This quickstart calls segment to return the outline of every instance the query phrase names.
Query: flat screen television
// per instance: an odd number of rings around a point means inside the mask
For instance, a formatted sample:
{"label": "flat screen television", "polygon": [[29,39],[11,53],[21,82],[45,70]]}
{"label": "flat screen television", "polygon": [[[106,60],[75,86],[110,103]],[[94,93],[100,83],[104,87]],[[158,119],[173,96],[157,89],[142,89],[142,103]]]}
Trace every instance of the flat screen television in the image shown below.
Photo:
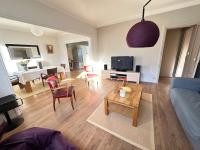
{"label": "flat screen television", "polygon": [[134,57],[132,56],[112,56],[111,59],[111,68],[118,71],[132,71],[133,69],[134,61]]}

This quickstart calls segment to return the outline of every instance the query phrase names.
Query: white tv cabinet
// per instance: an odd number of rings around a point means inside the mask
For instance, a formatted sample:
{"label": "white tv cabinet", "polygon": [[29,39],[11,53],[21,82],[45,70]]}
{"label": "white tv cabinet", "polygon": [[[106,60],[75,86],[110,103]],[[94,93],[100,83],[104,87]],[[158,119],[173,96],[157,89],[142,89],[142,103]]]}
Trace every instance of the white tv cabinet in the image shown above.
{"label": "white tv cabinet", "polygon": [[120,81],[120,77],[122,80],[122,78],[126,78],[127,82],[128,81],[139,83],[140,81],[140,74],[139,72],[129,71],[125,72],[112,70],[102,70],[102,74],[101,74],[103,79],[119,79]]}

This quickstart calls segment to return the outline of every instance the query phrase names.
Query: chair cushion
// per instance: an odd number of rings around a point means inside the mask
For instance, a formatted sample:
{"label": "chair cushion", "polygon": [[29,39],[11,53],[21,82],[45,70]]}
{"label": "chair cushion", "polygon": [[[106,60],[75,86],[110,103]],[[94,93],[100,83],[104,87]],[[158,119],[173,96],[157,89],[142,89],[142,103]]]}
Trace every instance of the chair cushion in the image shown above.
{"label": "chair cushion", "polygon": [[53,93],[54,98],[58,98],[71,97],[73,93],[74,87],[75,86],[71,86],[67,88],[63,88],[55,90]]}
{"label": "chair cushion", "polygon": [[97,74],[89,73],[88,72],[87,77],[90,78],[97,77]]}
{"label": "chair cushion", "polygon": [[63,89],[58,89],[54,91],[53,90],[53,94],[54,98],[61,98],[68,97],[68,92],[67,88],[61,88]]}
{"label": "chair cushion", "polygon": [[53,130],[43,128],[39,128],[35,127],[36,128],[31,128],[15,134],[12,136],[1,142],[0,143],[0,149],[3,150],[46,150],[76,150],[77,148],[66,141],[61,133],[61,132]]}

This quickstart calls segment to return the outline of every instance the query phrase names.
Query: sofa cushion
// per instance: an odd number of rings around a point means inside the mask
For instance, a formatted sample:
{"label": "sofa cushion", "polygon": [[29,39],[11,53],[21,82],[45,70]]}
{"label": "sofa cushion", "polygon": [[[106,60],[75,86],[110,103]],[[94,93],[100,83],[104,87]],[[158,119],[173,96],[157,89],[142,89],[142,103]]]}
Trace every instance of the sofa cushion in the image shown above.
{"label": "sofa cushion", "polygon": [[192,142],[193,146],[196,145],[200,146],[200,94],[196,91],[189,90],[185,89],[173,88],[172,90],[171,88],[170,94],[171,100],[176,112],[179,119],[190,141]]}

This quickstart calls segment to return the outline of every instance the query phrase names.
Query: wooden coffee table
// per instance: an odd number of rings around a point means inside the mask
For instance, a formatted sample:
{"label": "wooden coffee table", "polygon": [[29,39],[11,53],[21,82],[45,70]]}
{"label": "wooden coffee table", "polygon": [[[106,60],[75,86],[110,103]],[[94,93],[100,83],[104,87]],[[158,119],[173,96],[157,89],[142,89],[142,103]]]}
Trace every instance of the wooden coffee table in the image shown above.
{"label": "wooden coffee table", "polygon": [[130,87],[133,90],[129,93],[127,92],[124,98],[119,96],[119,87],[117,87],[111,91],[105,96],[104,100],[105,114],[108,115],[109,115],[109,106],[113,105],[122,106],[123,106],[124,109],[131,109],[132,115],[131,113],[132,119],[132,124],[133,126],[137,126],[137,122],[139,110],[140,103],[142,91],[142,86],[139,84],[131,84],[126,86]]}

